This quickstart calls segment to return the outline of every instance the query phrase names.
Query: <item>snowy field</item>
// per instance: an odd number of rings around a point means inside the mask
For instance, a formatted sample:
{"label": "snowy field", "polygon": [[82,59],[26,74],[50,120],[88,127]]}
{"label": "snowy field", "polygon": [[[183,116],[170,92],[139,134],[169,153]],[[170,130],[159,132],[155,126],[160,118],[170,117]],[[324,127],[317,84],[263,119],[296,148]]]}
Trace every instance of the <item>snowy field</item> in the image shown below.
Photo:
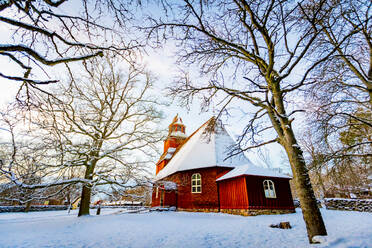
{"label": "snowy field", "polygon": [[[372,247],[372,213],[351,212],[343,211],[322,210],[323,215],[329,235],[326,243],[319,245],[308,245],[305,228],[301,213],[297,208],[297,214],[247,217],[216,213],[161,212],[133,213],[118,213],[119,209],[102,209],[102,215],[77,218],[75,210],[69,214],[65,211],[32,212],[28,213],[0,213],[0,247],[142,247],[224,247],[228,248],[241,247],[294,247],[298,248],[307,247]],[[271,228],[268,225],[278,223],[282,221],[289,221],[294,228],[287,230]],[[95,210],[91,210],[92,215]]]}

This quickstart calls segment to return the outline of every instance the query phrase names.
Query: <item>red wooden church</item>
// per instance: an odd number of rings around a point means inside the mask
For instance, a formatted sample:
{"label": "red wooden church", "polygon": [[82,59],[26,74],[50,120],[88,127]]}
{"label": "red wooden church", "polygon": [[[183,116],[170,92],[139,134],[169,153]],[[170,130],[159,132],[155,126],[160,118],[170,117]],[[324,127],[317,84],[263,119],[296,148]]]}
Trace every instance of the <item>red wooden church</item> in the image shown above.
{"label": "red wooden church", "polygon": [[227,159],[228,149],[235,143],[222,125],[216,125],[213,117],[188,137],[185,132],[185,126],[177,115],[169,126],[169,133],[164,143],[164,151],[156,165],[156,181],[152,195],[152,207],[166,207],[175,206],[178,210],[195,211],[206,211],[234,213],[245,215],[252,215],[266,213],[282,213],[295,212],[289,184],[290,177],[283,175],[271,170],[255,166],[243,153]]}

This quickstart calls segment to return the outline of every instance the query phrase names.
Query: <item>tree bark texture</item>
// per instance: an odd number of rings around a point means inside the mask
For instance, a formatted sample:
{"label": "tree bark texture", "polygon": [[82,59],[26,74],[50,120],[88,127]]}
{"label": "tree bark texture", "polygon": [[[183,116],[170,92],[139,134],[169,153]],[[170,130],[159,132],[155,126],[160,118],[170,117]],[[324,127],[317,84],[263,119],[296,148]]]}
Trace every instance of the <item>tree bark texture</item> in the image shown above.
{"label": "tree bark texture", "polygon": [[[90,209],[91,191],[91,185],[87,184],[86,184],[82,186],[82,191],[80,204],[78,216],[89,215],[90,213]],[[85,180],[86,179],[92,180],[93,176],[93,169],[92,165],[91,165],[86,168],[85,176]]]}
{"label": "tree bark texture", "polygon": [[304,220],[306,225],[308,236],[309,242],[313,244],[312,237],[319,235],[327,235],[327,233],[324,222],[319,209],[317,203],[312,186],[301,148],[297,144],[293,131],[288,127],[284,132],[285,143],[284,146],[289,159],[291,165],[295,183],[296,189],[300,202]]}
{"label": "tree bark texture", "polygon": [[302,150],[298,144],[290,121],[286,114],[283,99],[279,85],[273,81],[271,85],[275,107],[275,109],[268,109],[268,113],[273,126],[277,133],[279,138],[279,143],[285,148],[292,170],[296,189],[300,202],[304,220],[306,225],[309,242],[313,243],[312,238],[318,235],[325,236],[327,233],[315,196],[310,180],[307,167],[304,159]]}
{"label": "tree bark texture", "polygon": [[88,185],[84,185],[82,189],[82,192],[80,204],[78,216],[88,215],[90,214],[89,209],[90,211],[90,205],[91,191],[91,187]]}

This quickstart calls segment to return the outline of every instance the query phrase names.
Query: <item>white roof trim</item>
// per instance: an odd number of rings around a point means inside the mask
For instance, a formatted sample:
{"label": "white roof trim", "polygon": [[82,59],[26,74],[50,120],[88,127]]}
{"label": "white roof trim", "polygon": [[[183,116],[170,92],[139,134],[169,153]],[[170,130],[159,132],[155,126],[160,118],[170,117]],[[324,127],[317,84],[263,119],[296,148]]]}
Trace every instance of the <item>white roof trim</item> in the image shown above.
{"label": "white roof trim", "polygon": [[291,179],[291,177],[277,172],[273,170],[268,169],[261,167],[255,166],[251,164],[248,164],[236,167],[235,168],[216,180],[217,181],[225,180],[228,179],[244,175],[248,175],[261,176],[269,177],[286,178]]}

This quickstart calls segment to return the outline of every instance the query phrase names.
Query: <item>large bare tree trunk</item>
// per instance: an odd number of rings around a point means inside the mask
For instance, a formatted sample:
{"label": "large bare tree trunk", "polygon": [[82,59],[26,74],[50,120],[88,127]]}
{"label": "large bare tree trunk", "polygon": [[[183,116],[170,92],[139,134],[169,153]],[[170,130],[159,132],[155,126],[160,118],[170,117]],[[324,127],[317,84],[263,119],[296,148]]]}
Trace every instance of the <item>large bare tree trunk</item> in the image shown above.
{"label": "large bare tree trunk", "polygon": [[88,185],[84,185],[82,191],[81,199],[80,204],[78,216],[88,215],[90,214],[89,209],[90,211],[90,205],[91,191],[91,187]]}
{"label": "large bare tree trunk", "polygon": [[319,209],[317,203],[311,183],[301,148],[298,145],[293,132],[291,128],[284,128],[284,146],[288,156],[292,169],[293,175],[297,193],[300,200],[301,207],[303,214],[303,218],[306,225],[309,242],[313,243],[312,237],[319,235],[327,235],[327,233],[324,222]]}
{"label": "large bare tree trunk", "polygon": [[[90,209],[91,191],[91,186],[87,184],[86,184],[84,185],[83,186],[82,191],[80,204],[78,216],[89,215],[90,213]],[[85,175],[85,179],[87,179],[92,180],[93,176],[93,168],[92,166],[88,166],[86,169]]]}

